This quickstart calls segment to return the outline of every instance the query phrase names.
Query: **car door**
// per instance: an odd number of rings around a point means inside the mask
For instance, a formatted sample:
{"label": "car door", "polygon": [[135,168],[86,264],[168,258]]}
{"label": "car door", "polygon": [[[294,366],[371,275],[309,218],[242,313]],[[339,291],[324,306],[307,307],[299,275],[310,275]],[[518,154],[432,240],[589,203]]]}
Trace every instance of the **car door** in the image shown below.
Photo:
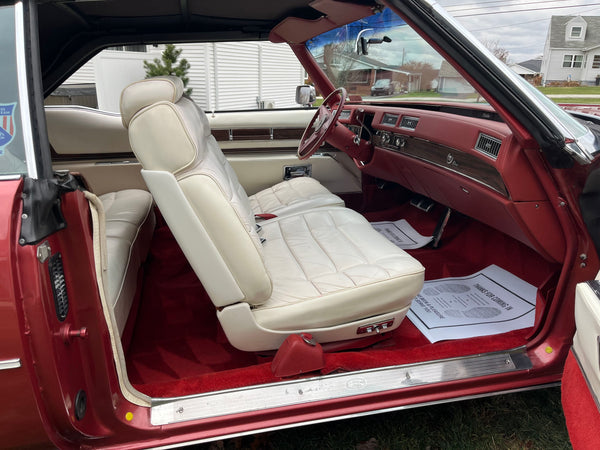
{"label": "car door", "polygon": [[575,320],[577,329],[573,341],[573,346],[566,360],[562,383],[562,401],[567,425],[572,444],[575,449],[595,449],[600,448],[600,302],[600,274],[594,280],[579,284],[576,289],[575,312]]}

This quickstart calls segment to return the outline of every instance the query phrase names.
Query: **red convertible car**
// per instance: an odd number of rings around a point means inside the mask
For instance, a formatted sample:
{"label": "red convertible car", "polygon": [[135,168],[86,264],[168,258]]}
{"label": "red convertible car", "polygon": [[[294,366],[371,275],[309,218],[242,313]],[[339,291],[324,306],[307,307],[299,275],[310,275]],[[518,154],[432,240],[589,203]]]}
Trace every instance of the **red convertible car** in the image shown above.
{"label": "red convertible car", "polygon": [[[0,416],[1,447],[116,448],[170,447],[310,423],[563,383],[563,403],[573,445],[578,449],[598,447],[600,376],[600,282],[596,281],[600,240],[600,119],[582,112],[565,112],[496,59],[432,0],[412,0],[100,1],[1,1],[0,166],[0,393],[5,405]],[[124,60],[129,48],[144,51],[168,43],[195,48],[191,97],[181,78],[166,76],[144,79]],[[55,92],[79,68],[97,64],[93,98],[106,103],[104,86],[128,81],[111,100],[117,111],[70,105],[48,106]],[[279,72],[291,54],[324,100],[316,107],[313,86],[294,86],[299,107],[275,109]],[[378,79],[387,79],[403,93],[372,98],[370,88]],[[269,84],[234,71],[246,59]],[[106,66],[93,63],[103,50],[122,53]],[[285,52],[267,62],[267,44]],[[235,48],[235,62],[227,65],[220,57]],[[241,106],[245,97],[257,98],[253,111]],[[228,98],[232,108],[210,107]]]}

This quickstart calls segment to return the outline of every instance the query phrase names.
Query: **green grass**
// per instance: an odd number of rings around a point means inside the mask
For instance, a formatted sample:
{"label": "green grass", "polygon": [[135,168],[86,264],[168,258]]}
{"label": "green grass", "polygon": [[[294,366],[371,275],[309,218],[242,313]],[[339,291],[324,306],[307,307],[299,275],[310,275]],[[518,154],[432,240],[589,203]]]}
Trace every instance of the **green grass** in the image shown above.
{"label": "green grass", "polygon": [[600,86],[579,86],[577,87],[539,87],[538,89],[546,95],[562,95],[575,94],[596,95],[600,95]]}
{"label": "green grass", "polygon": [[437,92],[433,91],[416,91],[418,92],[413,92],[394,96],[393,98],[401,98],[420,97],[441,97],[441,94]]}
{"label": "green grass", "polygon": [[564,104],[591,104],[596,105],[600,104],[600,97],[596,98],[577,98],[568,97],[564,98],[552,98],[551,100],[555,102],[555,103]]}
{"label": "green grass", "polygon": [[353,449],[360,450],[405,449],[441,450],[450,449],[464,450],[545,449],[571,449],[561,408],[559,387],[541,390],[485,398],[425,407],[285,430],[196,446],[197,450],[238,449]]}

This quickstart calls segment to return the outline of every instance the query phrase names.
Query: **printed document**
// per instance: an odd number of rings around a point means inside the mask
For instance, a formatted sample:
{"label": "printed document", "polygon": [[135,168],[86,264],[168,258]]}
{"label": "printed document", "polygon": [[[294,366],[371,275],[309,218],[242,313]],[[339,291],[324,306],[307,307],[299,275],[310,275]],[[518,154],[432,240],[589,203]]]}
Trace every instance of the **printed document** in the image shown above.
{"label": "printed document", "polygon": [[423,247],[433,240],[433,236],[423,236],[416,231],[406,220],[402,219],[392,222],[393,221],[373,222],[371,224],[376,230],[402,249],[415,249]]}
{"label": "printed document", "polygon": [[477,273],[464,277],[438,279],[425,282],[421,292],[413,301],[407,316],[412,322],[432,343],[443,340],[458,339],[503,333],[513,330],[530,327],[534,325],[537,288],[496,265],[491,265]]}

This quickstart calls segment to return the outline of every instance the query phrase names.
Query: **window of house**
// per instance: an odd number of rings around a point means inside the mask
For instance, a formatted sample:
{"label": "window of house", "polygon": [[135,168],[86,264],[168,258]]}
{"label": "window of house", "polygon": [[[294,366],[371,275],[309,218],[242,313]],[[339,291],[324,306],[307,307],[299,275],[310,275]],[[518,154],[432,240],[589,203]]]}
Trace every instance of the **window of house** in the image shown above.
{"label": "window of house", "polygon": [[600,69],[600,55],[594,55],[592,66],[593,69]]}
{"label": "window of house", "polygon": [[108,50],[122,51],[135,52],[147,52],[147,46],[145,45],[120,45],[122,46],[117,46],[109,47]]}
{"label": "window of house", "polygon": [[580,38],[582,35],[582,27],[580,26],[573,26],[571,29],[570,37],[573,38]]}
{"label": "window of house", "polygon": [[569,54],[565,55],[564,56],[562,67],[565,68],[581,68],[583,64],[583,55],[567,55]]}

